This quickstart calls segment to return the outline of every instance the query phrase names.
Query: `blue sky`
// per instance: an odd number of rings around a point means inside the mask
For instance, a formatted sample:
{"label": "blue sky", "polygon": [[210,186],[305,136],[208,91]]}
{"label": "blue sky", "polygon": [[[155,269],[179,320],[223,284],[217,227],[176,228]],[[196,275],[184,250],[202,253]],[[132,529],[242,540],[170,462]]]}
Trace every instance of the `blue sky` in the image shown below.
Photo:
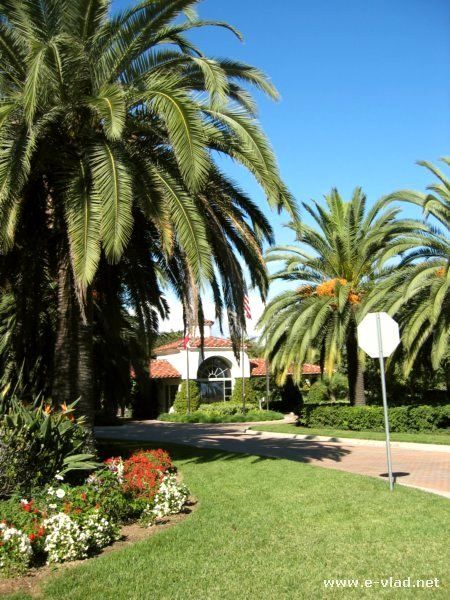
{"label": "blue sky", "polygon": [[[275,103],[259,95],[260,118],[276,152],[283,177],[299,201],[320,198],[334,185],[347,197],[355,186],[362,186],[370,202],[391,191],[401,188],[423,189],[431,179],[424,169],[415,165],[417,159],[437,160],[441,156],[450,154],[450,2],[446,0],[269,0],[205,0],[198,5],[201,18],[226,20],[241,30],[245,39],[243,44],[227,32],[210,27],[191,36],[207,55],[232,57],[256,65],[269,75],[281,94],[281,102]],[[231,167],[229,171],[262,206],[265,198],[250,176],[240,169]],[[291,241],[290,232],[283,227],[287,217],[271,214],[277,242]],[[132,2],[115,0],[115,7],[122,7]]]}

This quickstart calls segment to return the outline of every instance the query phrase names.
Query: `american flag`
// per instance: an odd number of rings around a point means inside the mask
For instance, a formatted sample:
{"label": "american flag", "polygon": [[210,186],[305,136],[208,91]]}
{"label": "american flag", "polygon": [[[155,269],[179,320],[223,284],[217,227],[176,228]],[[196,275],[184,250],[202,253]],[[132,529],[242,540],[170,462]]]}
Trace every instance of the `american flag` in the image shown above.
{"label": "american flag", "polygon": [[247,292],[244,296],[243,305],[246,319],[252,319],[252,315],[251,314],[249,296],[248,298]]}
{"label": "american flag", "polygon": [[185,350],[189,348],[190,346],[190,337],[189,333],[187,333],[184,338],[183,341],[183,349]]}

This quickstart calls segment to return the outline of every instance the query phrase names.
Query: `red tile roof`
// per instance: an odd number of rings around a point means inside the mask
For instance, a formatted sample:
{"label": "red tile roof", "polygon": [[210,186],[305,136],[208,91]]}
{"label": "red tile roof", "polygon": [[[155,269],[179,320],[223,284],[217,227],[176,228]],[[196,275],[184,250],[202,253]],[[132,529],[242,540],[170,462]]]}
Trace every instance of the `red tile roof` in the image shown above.
{"label": "red tile roof", "polygon": [[[266,376],[266,363],[264,359],[260,358],[252,358],[248,360],[250,360],[251,372],[251,376]],[[305,375],[313,375],[320,374],[320,366],[306,363],[303,366],[302,373]],[[292,374],[293,370],[293,366],[289,368],[288,374]]]}
{"label": "red tile roof", "polygon": [[[231,348],[232,344],[230,339],[211,336],[211,337],[204,337],[204,348]],[[184,338],[179,339],[155,348],[153,351],[155,355],[167,354],[169,350],[177,351],[183,348],[184,342]],[[201,345],[201,337],[190,338],[190,348],[199,348]]]}
{"label": "red tile roof", "polygon": [[173,365],[171,365],[167,360],[151,360],[149,365],[150,375],[152,379],[158,379],[181,378],[181,375]]}

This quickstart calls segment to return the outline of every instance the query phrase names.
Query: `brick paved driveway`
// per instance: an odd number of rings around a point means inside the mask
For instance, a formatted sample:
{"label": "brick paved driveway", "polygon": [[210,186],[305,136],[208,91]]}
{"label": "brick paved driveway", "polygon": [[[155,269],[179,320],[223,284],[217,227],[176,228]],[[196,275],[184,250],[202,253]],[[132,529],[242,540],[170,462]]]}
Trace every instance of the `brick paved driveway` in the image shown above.
{"label": "brick paved driveway", "polygon": [[[276,437],[268,433],[255,436],[244,433],[246,426],[242,424],[187,424],[165,423],[154,421],[132,422],[120,427],[96,427],[97,437],[131,440],[175,443],[247,454],[291,459],[317,466],[377,477],[387,476],[385,448],[366,445],[352,445],[341,442],[329,442]],[[396,448],[392,448],[393,469],[397,483],[427,490],[450,498],[450,453]]]}

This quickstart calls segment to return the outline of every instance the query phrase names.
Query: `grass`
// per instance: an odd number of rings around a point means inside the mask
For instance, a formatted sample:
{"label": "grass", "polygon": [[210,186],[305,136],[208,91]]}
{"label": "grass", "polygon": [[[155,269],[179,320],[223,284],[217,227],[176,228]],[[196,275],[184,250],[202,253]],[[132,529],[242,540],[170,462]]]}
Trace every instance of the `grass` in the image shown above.
{"label": "grass", "polygon": [[[49,600],[143,600],[155,598],[159,600],[218,600],[258,598],[262,600],[367,597],[412,597],[410,589],[332,590],[324,589],[323,580],[333,578],[379,579],[388,577],[422,579],[439,578],[441,588],[427,591],[431,598],[448,598],[448,567],[450,555],[445,525],[449,518],[450,503],[444,498],[399,486],[391,495],[385,482],[372,478],[319,468],[287,460],[265,458],[178,446],[164,446],[170,451],[190,488],[199,501],[198,508],[186,519],[172,528],[163,530],[146,540],[86,562],[51,577],[43,587],[42,597]],[[107,453],[116,455],[123,450],[118,442]],[[28,595],[14,595],[15,600],[24,600]],[[153,445],[133,443],[128,448]]]}
{"label": "grass", "polygon": [[[385,432],[363,431],[357,431],[333,429],[309,428],[296,426],[295,424],[288,424],[284,423],[282,424],[254,426],[252,429],[262,431],[314,436],[320,436],[377,440],[385,440]],[[450,430],[443,430],[430,433],[391,433],[391,441],[439,444],[450,445]]]}

